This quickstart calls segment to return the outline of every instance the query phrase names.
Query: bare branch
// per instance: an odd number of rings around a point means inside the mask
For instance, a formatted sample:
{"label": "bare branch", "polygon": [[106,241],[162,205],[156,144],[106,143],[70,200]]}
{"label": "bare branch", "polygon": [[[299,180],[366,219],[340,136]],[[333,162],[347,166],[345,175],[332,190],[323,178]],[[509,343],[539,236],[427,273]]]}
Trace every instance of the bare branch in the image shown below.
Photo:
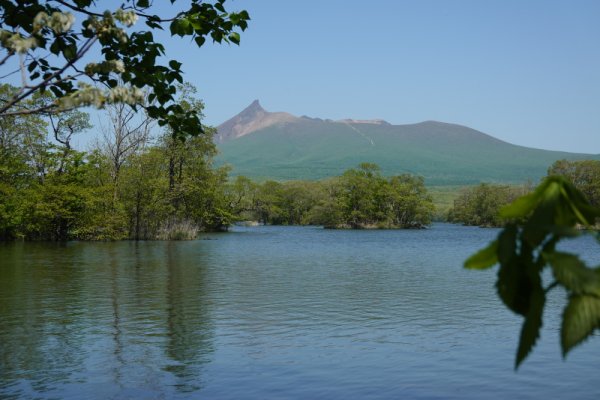
{"label": "bare branch", "polygon": [[[49,104],[44,106],[36,108],[29,109],[25,108],[21,110],[17,111],[5,112],[0,114],[0,118],[16,116],[22,115],[41,114],[46,114],[50,115],[52,113],[48,111],[58,107],[56,104]],[[61,111],[67,111],[69,110],[61,109]]]}
{"label": "bare branch", "polygon": [[70,9],[90,16],[103,17],[103,14],[92,12],[83,8],[76,6],[78,5],[71,4],[65,1],[59,0],[54,0],[58,3]]}
{"label": "bare branch", "polygon": [[4,64],[7,60],[15,54],[16,53],[12,50],[8,51],[5,57],[0,60],[0,66]]}
{"label": "bare branch", "polygon": [[10,72],[2,76],[0,76],[0,80],[3,79],[4,79],[10,76],[20,72],[20,68],[17,68],[17,69]]}

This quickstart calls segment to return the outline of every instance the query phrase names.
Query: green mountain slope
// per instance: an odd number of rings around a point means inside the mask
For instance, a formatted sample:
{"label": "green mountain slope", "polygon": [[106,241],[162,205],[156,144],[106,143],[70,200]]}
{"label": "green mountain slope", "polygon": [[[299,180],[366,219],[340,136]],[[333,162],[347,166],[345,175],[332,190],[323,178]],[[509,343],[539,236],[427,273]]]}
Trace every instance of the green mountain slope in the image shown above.
{"label": "green mountain slope", "polygon": [[545,174],[548,166],[558,159],[580,159],[589,158],[600,159],[600,156],[541,150],[512,145],[475,130],[462,126],[437,122],[426,122],[409,125],[392,125],[385,123],[359,123],[302,118],[277,123],[219,144],[220,155],[216,158],[219,164],[230,164],[233,168],[232,175],[245,175],[252,178],[284,180],[299,179],[318,179],[339,175],[345,170],[364,162],[377,163],[385,175],[411,173],[424,176],[428,185],[459,185],[472,184],[484,181],[491,182],[520,183],[529,180],[537,181]]}

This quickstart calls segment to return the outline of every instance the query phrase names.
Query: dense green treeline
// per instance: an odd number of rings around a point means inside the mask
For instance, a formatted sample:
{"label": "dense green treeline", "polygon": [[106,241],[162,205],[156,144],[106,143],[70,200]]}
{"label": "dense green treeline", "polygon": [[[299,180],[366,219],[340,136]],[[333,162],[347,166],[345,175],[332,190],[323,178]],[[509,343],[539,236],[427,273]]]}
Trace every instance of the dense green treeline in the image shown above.
{"label": "dense green treeline", "polygon": [[[213,140],[214,129],[205,128],[205,134],[181,141],[168,130],[160,130],[152,119],[126,105],[109,105],[99,128],[103,134],[87,152],[75,150],[72,144],[73,137],[91,128],[89,115],[80,111],[69,111],[54,115],[17,115],[0,118],[0,240],[55,240],[187,239],[196,237],[199,231],[225,230],[236,221],[250,220],[266,224],[315,224],[335,228],[406,228],[421,227],[430,223],[434,206],[421,178],[405,175],[388,178],[382,176],[377,165],[365,164],[345,172],[342,176],[319,182],[254,182],[241,176],[229,183],[227,167],[215,168],[212,163],[216,150]],[[202,115],[203,103],[194,98],[194,87],[182,85],[180,103],[184,110]],[[44,94],[30,100],[32,108],[52,100],[52,95]],[[4,84],[0,89],[0,99],[10,97],[16,89]]]}
{"label": "dense green treeline", "polygon": [[255,182],[244,176],[238,176],[228,187],[229,194],[235,215],[242,221],[254,221],[262,224],[285,225],[308,225],[314,222],[311,216],[312,209],[326,198],[325,183],[312,181],[296,181],[278,182],[269,180],[262,183]]}
{"label": "dense green treeline", "polygon": [[[459,196],[454,201],[453,207],[448,211],[448,222],[461,223],[466,225],[500,227],[506,222],[500,216],[500,209],[511,203],[517,198],[533,191],[533,185],[513,186],[483,183],[476,186],[461,189]],[[592,206],[600,206],[600,161],[594,160],[582,160],[576,161],[558,160],[548,170],[548,176],[561,176],[572,182],[575,187],[583,193]]]}
{"label": "dense green treeline", "polygon": [[111,175],[110,159],[99,151],[85,153],[72,150],[66,151],[51,143],[40,140],[35,151],[35,164],[24,157],[31,148],[22,142],[8,148],[3,145],[0,157],[0,239],[53,240],[81,239],[86,240],[127,239],[165,239],[194,237],[199,230],[225,229],[232,221],[232,215],[228,210],[223,192],[227,177],[226,170],[211,168],[210,160],[214,147],[208,137],[191,138],[183,144],[164,137],[154,145],[149,145],[129,157],[121,166],[118,179]]}
{"label": "dense green treeline", "polygon": [[236,214],[247,220],[254,220],[264,224],[303,225],[323,225],[330,228],[350,228],[354,229],[377,228],[415,228],[422,227],[430,223],[434,208],[431,198],[428,194],[422,178],[409,175],[401,175],[388,178],[384,177],[376,165],[365,163],[354,169],[348,170],[341,176],[322,181],[290,181],[281,183],[273,181],[267,181],[261,184],[255,183],[245,177],[237,177],[230,188]]}
{"label": "dense green treeline", "polygon": [[[28,115],[4,117],[0,120],[0,240],[62,240],[169,239],[195,237],[199,230],[225,229],[234,220],[225,193],[227,170],[213,168],[212,159],[216,152],[212,139],[213,130],[207,129],[204,135],[190,138],[184,142],[174,138],[170,131],[157,131],[152,121],[124,104],[108,107],[102,139],[88,152],[75,151],[71,144],[72,136],[90,128],[89,115],[79,111],[71,111],[46,117]],[[193,98],[193,87],[182,87],[182,107],[201,115],[203,104]],[[5,97],[10,95],[15,89],[3,84],[0,94]],[[41,95],[31,101],[49,101]]]}
{"label": "dense green treeline", "polygon": [[577,161],[559,160],[552,165],[548,170],[548,175],[557,175],[565,177],[574,184],[576,188],[580,190],[586,197],[590,204],[597,207],[600,206],[600,161],[596,160],[587,160]]}
{"label": "dense green treeline", "polygon": [[214,169],[210,163],[215,150],[210,137],[195,137],[181,143],[164,135],[156,144],[147,146],[131,155],[118,167],[118,176],[110,158],[99,150],[87,153],[64,149],[39,138],[39,154],[35,154],[36,163],[29,162],[26,143],[20,141],[9,148],[4,145],[1,159],[0,239],[51,240],[185,239],[195,237],[200,230],[223,230],[236,221],[247,220],[276,225],[322,225],[332,228],[417,228],[429,224],[434,207],[421,178],[406,175],[384,178],[375,165],[364,164],[336,178],[318,182],[297,181],[281,182],[269,181],[258,183],[239,176],[232,183],[227,183],[227,169]]}
{"label": "dense green treeline", "polygon": [[[89,115],[80,111],[68,111],[53,115],[13,115],[0,118],[0,240],[60,240],[180,239],[195,238],[200,231],[225,230],[235,222],[244,221],[278,225],[322,225],[329,228],[366,229],[379,228],[419,228],[430,224],[435,206],[422,178],[407,174],[389,177],[384,177],[377,165],[365,163],[346,171],[340,176],[320,181],[256,182],[240,175],[230,182],[227,167],[215,168],[213,164],[216,148],[212,139],[215,129],[205,128],[205,134],[180,141],[170,130],[160,130],[152,119],[126,105],[109,105],[100,126],[103,135],[87,152],[77,151],[72,146],[73,137],[91,128]],[[482,226],[500,226],[499,209],[532,190],[531,185],[515,186],[485,184],[461,189],[446,218],[451,222]],[[594,206],[600,204],[600,161],[561,161],[553,164],[547,172],[551,175],[562,175],[574,183]],[[203,104],[194,97],[195,89],[188,85],[181,85],[179,104],[185,110],[202,116]],[[41,94],[29,100],[30,106],[39,108],[52,99],[50,94]],[[10,97],[16,89],[3,84],[0,88],[0,99]]]}
{"label": "dense green treeline", "polygon": [[[211,169],[207,149],[213,146],[202,136],[188,140],[184,145],[164,139],[132,156],[122,165],[118,181],[112,177],[108,158],[99,152],[84,153],[71,150],[67,152],[57,151],[52,144],[42,143],[37,165],[26,162],[20,157],[7,157],[4,150],[0,161],[2,165],[0,211],[0,239],[53,240],[82,239],[96,240],[111,239],[142,239],[173,238],[178,235],[193,236],[200,229],[219,229],[229,225],[233,219],[224,204],[223,187],[227,178],[226,171]],[[172,182],[169,173],[171,158],[176,160]]]}
{"label": "dense green treeline", "polygon": [[458,196],[454,201],[453,207],[449,210],[447,218],[448,222],[459,223],[466,225],[489,227],[494,227],[501,226],[503,222],[499,215],[500,209],[514,201],[517,198],[530,192],[532,189],[531,185],[514,186],[484,183],[474,186],[462,188]]}

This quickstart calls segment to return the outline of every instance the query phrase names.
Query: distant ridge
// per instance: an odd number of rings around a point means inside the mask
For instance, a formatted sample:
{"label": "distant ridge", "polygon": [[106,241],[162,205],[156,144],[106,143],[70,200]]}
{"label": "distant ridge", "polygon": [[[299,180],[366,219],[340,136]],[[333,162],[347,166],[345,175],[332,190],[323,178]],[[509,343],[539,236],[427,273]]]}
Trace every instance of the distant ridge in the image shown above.
{"label": "distant ridge", "polygon": [[367,120],[347,119],[341,119],[343,120],[338,120],[333,122],[349,123],[354,124],[368,124],[387,125],[391,125],[390,123],[384,120],[380,119]]}
{"label": "distant ridge", "polygon": [[257,99],[240,113],[219,126],[215,140],[220,151],[216,163],[232,165],[232,175],[243,175],[257,179],[289,180],[294,179],[320,179],[338,175],[362,162],[377,163],[385,175],[408,173],[422,175],[428,185],[462,185],[482,182],[519,183],[529,180],[536,182],[545,175],[548,167],[555,161],[561,159],[600,159],[600,155],[582,154],[543,150],[513,145],[471,128],[455,124],[433,121],[402,125],[394,125],[382,120],[369,120],[347,119],[336,121],[326,119],[299,117],[283,112],[272,113],[264,110]]}

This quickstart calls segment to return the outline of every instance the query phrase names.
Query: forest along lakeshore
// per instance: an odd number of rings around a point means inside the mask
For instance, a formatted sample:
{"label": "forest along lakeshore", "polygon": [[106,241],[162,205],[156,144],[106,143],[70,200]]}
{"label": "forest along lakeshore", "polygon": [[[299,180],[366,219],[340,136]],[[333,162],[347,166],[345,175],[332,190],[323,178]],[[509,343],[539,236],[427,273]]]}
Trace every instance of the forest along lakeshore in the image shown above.
{"label": "forest along lakeshore", "polygon": [[[204,123],[206,108],[193,84],[185,81],[181,61],[169,58],[163,32],[201,48],[207,42],[237,45],[251,18],[247,11],[226,11],[225,0],[163,3],[127,0],[115,11],[99,9],[99,1],[0,1],[0,309],[0,399],[110,398],[327,399],[480,399],[599,398],[597,374],[600,344],[600,204],[600,155],[521,147],[463,125],[438,121],[397,124],[381,119],[329,119],[266,111],[257,100],[216,127]],[[234,95],[246,98],[236,86]]]}

